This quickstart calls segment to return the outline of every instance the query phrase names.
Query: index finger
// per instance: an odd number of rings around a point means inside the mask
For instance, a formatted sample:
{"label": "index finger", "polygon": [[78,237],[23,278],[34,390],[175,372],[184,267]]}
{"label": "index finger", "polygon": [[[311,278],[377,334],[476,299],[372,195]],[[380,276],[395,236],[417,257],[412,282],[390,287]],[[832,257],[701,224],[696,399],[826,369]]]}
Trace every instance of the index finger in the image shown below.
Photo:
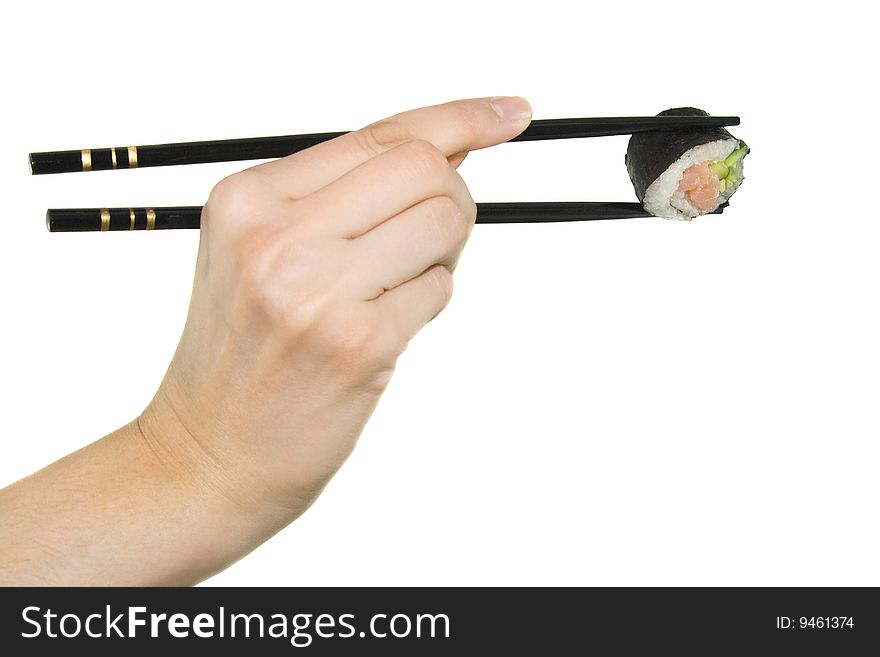
{"label": "index finger", "polygon": [[429,141],[449,157],[472,150],[484,148],[508,141],[524,130],[531,120],[531,108],[525,99],[518,97],[488,97],[476,99],[465,99],[403,112],[300,152],[253,168],[270,177],[279,189],[295,197],[306,195],[332,182],[369,159],[407,141],[418,140]]}

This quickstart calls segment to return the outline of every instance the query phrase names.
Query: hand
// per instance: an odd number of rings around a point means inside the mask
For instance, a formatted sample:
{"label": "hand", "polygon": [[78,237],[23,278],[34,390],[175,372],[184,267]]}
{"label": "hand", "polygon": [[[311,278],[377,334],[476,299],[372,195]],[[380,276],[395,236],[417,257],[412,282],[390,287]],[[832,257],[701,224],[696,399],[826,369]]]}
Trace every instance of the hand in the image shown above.
{"label": "hand", "polygon": [[213,190],[203,212],[200,244],[190,310],[180,344],[157,394],[137,420],[0,492],[0,584],[180,585],[198,582],[250,551],[305,510],[349,454],[409,340],[448,303],[451,292],[451,275],[475,219],[475,205],[456,169],[468,151],[506,141],[525,129],[531,113],[525,100],[499,98],[461,101],[401,114],[287,158],[257,166],[223,180]]}
{"label": "hand", "polygon": [[353,448],[409,340],[450,302],[453,270],[474,223],[476,206],[456,169],[468,151],[507,141],[527,127],[531,108],[520,98],[463,100],[404,113],[300,153],[232,175],[215,186],[202,214],[201,237],[190,310],[181,342],[158,393],[138,422],[152,450],[200,477],[205,484],[252,511],[270,513],[277,528],[291,521],[313,501]]}

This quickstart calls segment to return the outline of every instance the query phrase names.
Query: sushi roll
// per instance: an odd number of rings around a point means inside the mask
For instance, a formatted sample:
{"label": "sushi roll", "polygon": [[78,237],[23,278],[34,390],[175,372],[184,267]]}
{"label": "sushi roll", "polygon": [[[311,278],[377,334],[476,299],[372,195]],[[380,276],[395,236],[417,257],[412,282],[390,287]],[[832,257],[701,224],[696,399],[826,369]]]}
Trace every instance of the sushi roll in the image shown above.
{"label": "sushi roll", "polygon": [[[625,162],[638,199],[646,210],[656,216],[669,219],[688,220],[701,215],[715,212],[727,203],[743,181],[743,159],[749,151],[745,142],[734,137],[723,127],[674,129],[634,134],[629,141]],[[704,110],[688,107],[661,111],[658,116],[709,116]]]}

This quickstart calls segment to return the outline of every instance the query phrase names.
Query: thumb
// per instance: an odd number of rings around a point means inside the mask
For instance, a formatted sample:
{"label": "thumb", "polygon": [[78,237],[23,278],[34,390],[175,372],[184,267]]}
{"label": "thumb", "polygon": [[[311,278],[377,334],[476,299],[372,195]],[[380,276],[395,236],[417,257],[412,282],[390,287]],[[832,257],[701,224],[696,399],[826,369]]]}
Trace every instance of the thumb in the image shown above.
{"label": "thumb", "polygon": [[291,180],[305,177],[309,179],[308,191],[327,184],[374,157],[406,142],[414,140],[428,141],[449,157],[505,142],[520,134],[530,123],[532,114],[530,104],[524,98],[511,96],[459,100],[400,113],[287,157],[257,166],[267,176],[276,178],[280,188],[289,188]]}

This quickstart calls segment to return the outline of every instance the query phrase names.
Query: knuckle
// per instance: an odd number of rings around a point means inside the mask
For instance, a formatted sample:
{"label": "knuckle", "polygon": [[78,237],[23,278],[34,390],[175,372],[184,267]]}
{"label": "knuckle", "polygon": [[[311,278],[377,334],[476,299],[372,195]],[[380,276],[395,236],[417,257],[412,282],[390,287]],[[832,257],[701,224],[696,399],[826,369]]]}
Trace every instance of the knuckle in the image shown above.
{"label": "knuckle", "polygon": [[246,172],[238,172],[219,181],[211,190],[205,205],[215,214],[236,214],[249,206],[253,199],[253,187],[250,175]]}
{"label": "knuckle", "polygon": [[353,318],[345,322],[334,321],[323,324],[318,337],[325,351],[344,359],[357,359],[364,356],[370,344],[372,331],[361,318]]}
{"label": "knuckle", "polygon": [[441,310],[446,307],[450,301],[452,297],[454,287],[452,274],[448,268],[439,264],[429,271],[429,283],[436,292]]}
{"label": "knuckle", "polygon": [[475,224],[477,216],[477,206],[466,184],[458,172],[454,172],[456,188],[460,191],[459,198],[459,208],[462,213],[465,220],[465,241],[470,234]]}
{"label": "knuckle", "polygon": [[272,236],[262,232],[242,235],[231,243],[230,250],[234,265],[237,269],[240,283],[244,289],[249,295],[254,296],[260,290],[265,288],[267,283],[272,280],[271,271],[274,265],[274,255],[272,245]]}
{"label": "knuckle", "polygon": [[275,314],[279,317],[284,336],[295,345],[306,335],[320,335],[327,323],[326,300],[322,295],[299,294],[295,299],[278,299],[274,307],[279,311]]}
{"label": "knuckle", "polygon": [[233,253],[238,271],[238,296],[244,313],[250,317],[259,316],[274,324],[284,315],[282,301],[275,288],[275,258],[270,247],[260,240],[253,238],[238,240]]}
{"label": "knuckle", "polygon": [[418,139],[406,143],[401,148],[405,149],[406,156],[418,172],[432,178],[445,178],[449,173],[451,168],[447,159],[441,150],[429,141]]}
{"label": "knuckle", "polygon": [[334,290],[318,286],[311,272],[313,268],[307,248],[297,248],[297,241],[277,231],[265,231],[240,238],[234,246],[232,252],[238,272],[239,309],[250,321],[257,316],[285,339],[298,338],[315,330],[321,323]]}
{"label": "knuckle", "polygon": [[465,240],[469,237],[474,228],[477,216],[477,206],[473,199],[468,195],[468,202],[463,212],[466,219],[465,234]]}
{"label": "knuckle", "polygon": [[486,128],[486,121],[487,111],[492,112],[494,121],[498,117],[482,103],[477,104],[467,102],[459,105],[458,117],[461,127],[467,136],[472,139],[484,132]]}
{"label": "knuckle", "polygon": [[405,137],[403,128],[398,122],[392,119],[386,119],[370,125],[353,133],[354,138],[367,155],[372,158],[402,143]]}
{"label": "knuckle", "polygon": [[275,284],[264,288],[261,294],[262,308],[281,337],[281,343],[296,351],[302,349],[304,340],[321,339],[330,323],[331,314],[329,310],[330,302],[329,295],[325,292],[307,289],[291,294],[289,287]]}
{"label": "knuckle", "polygon": [[389,340],[378,317],[362,308],[353,307],[344,288],[345,283],[341,277],[317,275],[330,271],[321,269],[318,263],[319,254],[311,253],[311,246],[283,232],[279,235],[267,232],[238,241],[230,255],[234,258],[238,280],[233,299],[236,324],[259,322],[284,354],[300,357],[306,353],[313,361],[321,363],[321,369],[336,380],[363,385],[393,364],[399,354],[399,346]]}
{"label": "knuckle", "polygon": [[343,318],[338,315],[334,321],[322,321],[314,335],[315,349],[321,354],[325,364],[330,370],[344,374],[350,377],[359,373],[374,372],[390,358],[387,345],[377,328],[364,313],[346,313]]}
{"label": "knuckle", "polygon": [[463,180],[460,180],[466,201],[463,210],[465,214],[472,223],[476,220],[477,214],[477,205],[473,198]]}
{"label": "knuckle", "polygon": [[457,246],[466,241],[470,230],[470,218],[450,196],[439,196],[431,199],[429,204],[428,213],[435,238],[441,243],[450,246]]}
{"label": "knuckle", "polygon": [[269,273],[270,263],[269,259],[265,257],[259,248],[255,248],[253,244],[243,241],[236,247],[234,256],[237,262],[239,286],[243,295],[246,300],[258,302],[255,305],[262,305],[262,292],[271,278]]}
{"label": "knuckle", "polygon": [[368,378],[364,385],[366,392],[373,395],[380,395],[386,389],[395,370],[395,363],[393,362],[378,369],[372,376]]}

